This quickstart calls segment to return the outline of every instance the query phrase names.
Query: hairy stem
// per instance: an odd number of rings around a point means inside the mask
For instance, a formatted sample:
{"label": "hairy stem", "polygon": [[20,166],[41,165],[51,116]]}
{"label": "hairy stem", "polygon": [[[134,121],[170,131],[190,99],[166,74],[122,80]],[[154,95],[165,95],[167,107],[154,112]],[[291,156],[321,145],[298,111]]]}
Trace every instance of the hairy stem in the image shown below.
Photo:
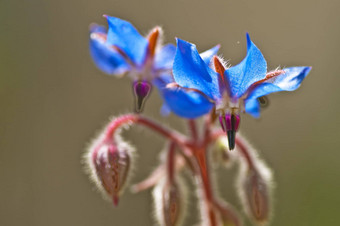
{"label": "hairy stem", "polygon": [[173,184],[174,180],[175,169],[175,165],[176,149],[176,144],[173,142],[171,142],[169,146],[168,154],[167,159],[167,166],[168,182],[171,184]]}
{"label": "hairy stem", "polygon": [[202,187],[200,188],[203,190],[205,202],[202,203],[206,205],[205,208],[207,212],[207,216],[209,220],[209,226],[216,226],[217,224],[216,214],[215,213],[213,207],[214,198],[213,193],[212,186],[209,174],[208,167],[206,152],[206,147],[204,147],[197,150],[195,150],[195,158],[197,162],[199,168],[197,173],[199,177],[200,182],[201,183],[197,185]]}
{"label": "hairy stem", "polygon": [[195,120],[190,119],[189,121],[188,119],[188,126],[191,133],[192,139],[192,140],[197,141],[198,139],[198,133],[196,124]]}
{"label": "hairy stem", "polygon": [[142,125],[160,134],[171,141],[175,143],[180,147],[184,149],[186,149],[186,145],[189,143],[185,137],[181,134],[175,131],[165,127],[154,121],[146,117],[136,114],[128,114],[116,118],[108,125],[105,136],[106,139],[112,139],[116,131],[122,127],[122,126],[134,123]]}

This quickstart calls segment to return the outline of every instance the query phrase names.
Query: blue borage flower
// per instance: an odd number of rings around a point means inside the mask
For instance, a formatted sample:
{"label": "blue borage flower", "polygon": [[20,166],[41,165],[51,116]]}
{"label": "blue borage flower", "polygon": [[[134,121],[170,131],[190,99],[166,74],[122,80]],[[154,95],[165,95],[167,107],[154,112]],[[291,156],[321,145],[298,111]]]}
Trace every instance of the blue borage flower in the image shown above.
{"label": "blue borage flower", "polygon": [[[168,83],[174,82],[172,75],[172,67],[175,54],[177,48],[172,44],[168,44],[162,47],[159,41],[161,38],[162,32],[159,27],[155,27],[146,38],[140,35],[131,23],[114,17],[105,16],[107,19],[109,27],[108,30],[104,27],[95,24],[90,27],[90,49],[91,55],[96,65],[105,73],[117,76],[128,75],[133,81],[133,88],[136,98],[136,111],[141,111],[145,100],[151,91],[152,83],[156,85],[159,89],[163,89]],[[166,98],[173,96],[180,99],[185,96],[195,102],[203,98],[194,94],[189,94],[182,92],[178,93],[171,90],[165,90],[164,94],[167,93]],[[211,49],[202,53],[201,56],[208,65],[214,55],[216,55],[219,48],[219,44]],[[165,103],[162,108],[164,114],[170,111],[168,106]],[[173,106],[181,109],[184,106]],[[165,97],[162,91],[161,96]],[[205,98],[203,101],[207,101]]]}
{"label": "blue borage flower", "polygon": [[259,117],[260,113],[260,107],[258,98],[273,92],[284,91],[292,91],[298,88],[300,84],[310,71],[312,67],[292,67],[281,70],[275,70],[267,73],[267,63],[260,51],[251,40],[247,33],[247,56],[237,65],[226,69],[220,59],[216,55],[213,60],[214,70],[209,67],[198,53],[195,45],[177,38],[177,48],[173,68],[173,74],[176,85],[168,86],[168,90],[163,91],[165,101],[172,111],[185,118],[195,118],[208,113],[213,109],[219,118],[222,129],[227,133],[229,142],[229,148],[233,150],[235,143],[235,136],[239,126],[240,119],[239,112],[245,112],[255,117]]}
{"label": "blue borage flower", "polygon": [[[172,111],[177,115],[181,117],[188,118],[195,118],[200,116],[210,111],[213,105],[209,100],[200,94],[196,92],[189,92],[180,88],[178,88],[172,75],[167,74],[163,74],[153,81],[153,83],[158,89],[160,94],[164,101],[161,111],[163,115],[168,115]],[[199,54],[204,63],[209,67],[212,57],[216,55],[221,45],[216,45],[216,46],[206,51]],[[193,109],[193,111],[188,111],[188,109]]]}
{"label": "blue borage flower", "polygon": [[108,23],[108,31],[105,27],[94,24],[90,28],[90,50],[92,58],[99,69],[108,74],[118,76],[127,75],[133,80],[133,89],[136,96],[136,111],[141,111],[145,100],[151,91],[151,81],[158,77],[162,74],[171,72],[175,51],[175,46],[171,44],[162,46],[160,42],[162,31],[160,27],[155,27],[146,38],[142,36],[132,24],[128,22],[114,17],[106,16]]}

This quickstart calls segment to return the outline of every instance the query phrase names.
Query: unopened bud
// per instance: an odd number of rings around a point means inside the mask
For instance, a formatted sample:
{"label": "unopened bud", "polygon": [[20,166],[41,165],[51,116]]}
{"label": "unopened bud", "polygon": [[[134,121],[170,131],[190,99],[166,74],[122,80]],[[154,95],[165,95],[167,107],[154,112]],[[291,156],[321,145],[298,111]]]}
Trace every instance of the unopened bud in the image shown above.
{"label": "unopened bud", "polygon": [[136,110],[137,112],[141,112],[143,109],[145,101],[151,92],[152,86],[149,82],[145,81],[137,81],[133,82],[133,90],[135,95],[136,101]]}
{"label": "unopened bud", "polygon": [[270,206],[271,202],[270,201],[271,197],[270,192],[271,187],[270,182],[268,178],[264,178],[260,173],[252,169],[248,171],[243,179],[241,186],[243,203],[247,213],[254,221],[260,224],[264,224],[269,221],[270,213]]}
{"label": "unopened bud", "polygon": [[269,214],[269,199],[268,186],[264,180],[258,173],[254,171],[250,171],[249,174],[244,182],[244,187],[246,196],[250,211],[251,211],[252,215],[256,221],[260,222],[264,222],[268,220]]}
{"label": "unopened bud", "polygon": [[118,205],[119,197],[123,190],[126,183],[131,166],[131,154],[133,149],[126,143],[119,139],[103,139],[102,135],[89,150],[87,158],[87,162],[89,166],[89,170],[92,177],[100,191],[101,191],[108,197],[113,201],[114,205]]}
{"label": "unopened bud", "polygon": [[240,150],[236,153],[240,153],[240,172],[238,180],[238,189],[241,200],[246,212],[250,218],[255,222],[260,225],[266,224],[269,220],[271,212],[271,204],[272,182],[272,174],[270,170],[258,156],[255,149],[245,140],[240,136],[238,142],[238,147]]}
{"label": "unopened bud", "polygon": [[164,178],[160,180],[154,189],[153,193],[156,217],[156,219],[160,225],[165,226],[177,226],[181,224],[181,221],[185,211],[185,205],[184,201],[186,197],[184,187],[181,183],[179,184],[175,182],[170,183]]}

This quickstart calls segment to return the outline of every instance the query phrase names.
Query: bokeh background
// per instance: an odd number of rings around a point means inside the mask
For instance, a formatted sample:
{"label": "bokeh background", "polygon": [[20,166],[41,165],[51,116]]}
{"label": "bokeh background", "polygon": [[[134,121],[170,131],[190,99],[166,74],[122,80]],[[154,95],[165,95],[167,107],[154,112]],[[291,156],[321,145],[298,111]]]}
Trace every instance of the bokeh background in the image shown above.
{"label": "bokeh background", "polygon": [[[88,46],[88,27],[91,22],[106,24],[102,14],[116,16],[130,21],[145,35],[155,24],[164,27],[167,42],[174,42],[175,36],[196,43],[200,52],[220,42],[222,46],[220,53],[234,65],[245,57],[246,47],[245,32],[250,32],[252,39],[263,52],[270,69],[282,66],[312,65],[313,70],[297,92],[270,95],[270,107],[264,110],[259,121],[245,115],[242,119],[241,131],[255,146],[274,172],[276,184],[274,218],[271,225],[315,226],[340,224],[339,206],[340,198],[339,91],[339,78],[340,2],[336,0],[287,0],[283,1],[269,0],[174,0],[170,1],[162,0],[99,0],[95,1],[77,0],[0,0],[0,199],[0,226],[44,226],[139,225],[146,226],[153,225],[150,191],[137,194],[125,193],[118,208],[103,200],[94,190],[83,170],[80,160],[86,145],[111,116],[128,112],[133,109],[130,81],[106,76],[95,67],[89,55]],[[128,140],[138,146],[138,163],[133,182],[139,181],[153,169],[158,159],[157,153],[162,149],[164,140],[156,135],[140,129],[133,129],[125,134]],[[219,192],[240,210],[233,185],[236,169],[229,170],[218,169]],[[161,102],[155,91],[147,103],[145,114],[183,131],[183,121],[175,117],[162,118],[159,113]],[[194,225],[196,204],[190,204],[189,219],[185,225]],[[246,220],[246,225],[252,225]]]}

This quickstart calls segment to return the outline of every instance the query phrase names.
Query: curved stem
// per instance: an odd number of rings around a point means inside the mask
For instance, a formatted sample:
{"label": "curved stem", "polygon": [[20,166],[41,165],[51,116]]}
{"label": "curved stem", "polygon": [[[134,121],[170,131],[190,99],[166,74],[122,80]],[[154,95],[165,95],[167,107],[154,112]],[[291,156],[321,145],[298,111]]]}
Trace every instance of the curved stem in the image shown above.
{"label": "curved stem", "polygon": [[253,169],[255,168],[254,163],[254,162],[250,153],[249,150],[244,143],[243,139],[237,138],[236,138],[235,142],[236,144],[239,148],[242,154],[246,161],[249,168],[249,169]]}
{"label": "curved stem", "polygon": [[[251,154],[247,144],[246,143],[243,138],[239,138],[242,137],[238,134],[235,139],[236,146],[239,148],[240,152],[246,161],[249,168],[250,169],[254,169],[255,167],[252,155]],[[217,140],[219,137],[224,136],[225,136],[225,133],[221,130],[217,130],[219,131],[214,131],[211,135],[211,140]]]}
{"label": "curved stem", "polygon": [[130,124],[135,123],[143,125],[156,132],[157,132],[178,145],[179,146],[184,149],[186,149],[187,144],[189,143],[185,137],[181,134],[175,131],[169,129],[146,117],[136,114],[128,114],[116,118],[108,125],[106,130],[105,137],[107,139],[113,139],[113,137],[116,131],[122,127],[122,126]]}

